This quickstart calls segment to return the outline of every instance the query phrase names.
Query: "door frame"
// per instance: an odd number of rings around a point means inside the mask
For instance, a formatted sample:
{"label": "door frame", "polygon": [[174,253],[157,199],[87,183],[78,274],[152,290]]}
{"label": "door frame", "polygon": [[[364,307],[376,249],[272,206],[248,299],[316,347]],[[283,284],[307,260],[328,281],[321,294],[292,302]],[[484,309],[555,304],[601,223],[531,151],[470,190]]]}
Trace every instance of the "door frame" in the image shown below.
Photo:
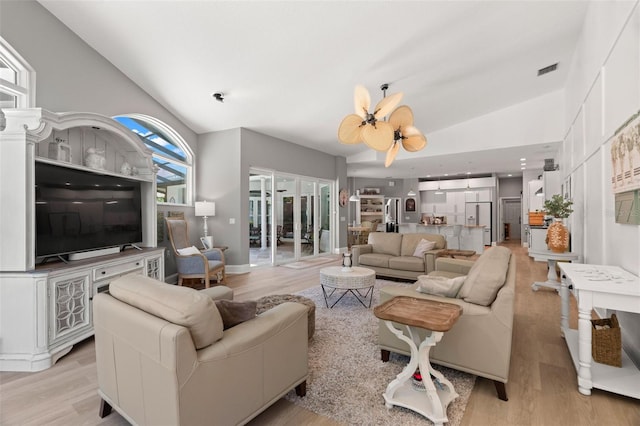
{"label": "door frame", "polygon": [[[251,174],[259,174],[268,177],[271,182],[270,187],[264,189],[271,192],[271,212],[270,235],[274,236],[269,247],[271,252],[270,265],[274,266],[301,260],[302,259],[331,254],[334,250],[336,240],[334,236],[336,223],[335,214],[329,214],[329,234],[328,250],[320,252],[320,230],[322,208],[320,204],[321,192],[320,188],[324,186],[329,189],[329,212],[335,212],[335,181],[319,178],[263,169],[258,167],[252,167],[250,170]],[[293,197],[293,220],[294,248],[293,257],[278,260],[276,240],[279,212],[283,207],[278,196],[278,179],[294,180],[293,185],[293,194],[287,193],[288,197]],[[313,246],[311,254],[302,253],[302,237],[305,230],[302,229],[302,218],[301,201],[303,197],[302,190],[302,181],[313,183],[313,194],[304,193],[307,198],[307,208],[311,208],[313,212]]]}

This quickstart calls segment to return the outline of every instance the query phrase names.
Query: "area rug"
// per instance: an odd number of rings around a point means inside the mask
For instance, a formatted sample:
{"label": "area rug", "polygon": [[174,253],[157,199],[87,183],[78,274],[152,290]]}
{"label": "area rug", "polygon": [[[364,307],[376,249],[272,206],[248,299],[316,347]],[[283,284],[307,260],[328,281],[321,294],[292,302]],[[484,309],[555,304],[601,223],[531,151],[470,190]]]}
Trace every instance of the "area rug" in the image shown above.
{"label": "area rug", "polygon": [[315,266],[326,263],[334,262],[339,260],[339,258],[335,256],[320,256],[322,257],[317,257],[303,260],[296,262],[287,263],[282,265],[281,266],[293,269],[304,269],[310,267]]}
{"label": "area rug", "polygon": [[[313,300],[316,304],[316,328],[309,347],[309,374],[306,397],[299,398],[293,390],[286,395],[287,399],[311,411],[348,425],[427,425],[432,423],[419,414],[401,407],[386,408],[382,394],[388,385],[409,361],[408,357],[392,353],[389,362],[383,363],[380,359],[380,351],[376,343],[378,322],[371,309],[365,308],[349,293],[330,310],[326,307],[320,286],[297,293]],[[460,396],[449,405],[447,412],[450,426],[460,425],[466,405],[475,382],[475,376],[465,373],[435,365],[452,383]],[[377,280],[374,289],[372,307],[378,304],[379,289],[388,285],[405,286],[409,284]]]}

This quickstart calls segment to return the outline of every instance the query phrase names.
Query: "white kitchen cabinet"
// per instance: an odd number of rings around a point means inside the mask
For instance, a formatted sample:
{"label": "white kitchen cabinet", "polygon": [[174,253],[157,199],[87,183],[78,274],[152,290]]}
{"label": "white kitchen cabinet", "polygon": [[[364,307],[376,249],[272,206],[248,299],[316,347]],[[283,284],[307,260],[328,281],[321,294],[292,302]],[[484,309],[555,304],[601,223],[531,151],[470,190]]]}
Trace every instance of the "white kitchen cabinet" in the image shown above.
{"label": "white kitchen cabinet", "polygon": [[547,228],[534,227],[530,227],[530,233],[529,250],[537,251],[546,250],[547,248],[546,238],[547,232]]}
{"label": "white kitchen cabinet", "polygon": [[488,188],[483,189],[475,189],[469,192],[464,192],[465,202],[489,202],[493,201],[492,196],[492,190]]}
{"label": "white kitchen cabinet", "polygon": [[533,180],[528,183],[529,187],[529,211],[542,210],[545,197],[535,194],[539,191],[544,191],[543,184],[543,180]]}

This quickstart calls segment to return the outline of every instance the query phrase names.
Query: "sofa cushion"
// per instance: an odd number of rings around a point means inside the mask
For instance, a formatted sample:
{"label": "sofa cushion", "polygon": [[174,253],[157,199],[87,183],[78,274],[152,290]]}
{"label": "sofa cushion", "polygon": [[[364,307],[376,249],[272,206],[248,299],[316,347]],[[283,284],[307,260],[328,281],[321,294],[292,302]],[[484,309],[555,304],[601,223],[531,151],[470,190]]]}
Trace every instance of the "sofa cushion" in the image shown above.
{"label": "sofa cushion", "polygon": [[423,293],[436,295],[446,297],[454,298],[456,297],[466,278],[466,276],[461,276],[453,278],[431,275],[422,275],[418,277],[418,285],[417,290]]}
{"label": "sofa cushion", "polygon": [[398,270],[420,272],[424,272],[425,270],[424,259],[412,256],[400,256],[396,257],[391,257],[388,261],[389,268]]}
{"label": "sofa cushion", "polygon": [[223,321],[223,325],[225,330],[255,317],[257,312],[257,301],[246,301],[242,302],[227,300],[219,300],[215,302]]}
{"label": "sofa cushion", "polygon": [[435,246],[436,242],[429,240],[427,240],[423,238],[418,244],[413,254],[414,258],[415,257],[423,258],[425,253],[428,251],[432,250]]}
{"label": "sofa cushion", "polygon": [[[404,234],[394,233],[379,233],[375,232],[369,234],[368,242],[372,247],[373,253],[386,254],[393,256],[401,256],[401,246]],[[415,251],[415,246],[413,248]]]}
{"label": "sofa cushion", "polygon": [[141,310],[175,324],[186,327],[189,331],[197,350],[207,346],[222,338],[223,334],[223,322],[215,303],[209,296],[191,288],[167,284],[141,275],[129,274],[110,282],[109,291],[113,297]]}
{"label": "sofa cushion", "polygon": [[434,241],[436,243],[433,249],[440,249],[445,248],[445,240],[444,236],[436,234],[414,233],[407,233],[402,235],[402,243],[400,253],[401,256],[412,256],[415,251],[417,246],[419,242],[423,239],[430,241]]}
{"label": "sofa cushion", "polygon": [[490,248],[479,257],[469,271],[463,286],[460,290],[458,297],[463,298],[466,302],[487,306],[491,305],[495,299],[500,288],[504,285],[511,255],[511,251],[507,248],[498,246]]}
{"label": "sofa cushion", "polygon": [[389,260],[395,257],[387,254],[371,253],[367,253],[359,255],[359,264],[362,266],[368,266],[384,268],[389,268]]}

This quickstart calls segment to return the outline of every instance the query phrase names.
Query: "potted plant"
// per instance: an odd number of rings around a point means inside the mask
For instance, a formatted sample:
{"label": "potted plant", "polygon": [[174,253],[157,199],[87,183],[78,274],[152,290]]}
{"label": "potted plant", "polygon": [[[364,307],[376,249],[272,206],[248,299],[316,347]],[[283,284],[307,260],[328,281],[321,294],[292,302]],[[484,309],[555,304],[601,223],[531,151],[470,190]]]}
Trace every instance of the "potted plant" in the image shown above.
{"label": "potted plant", "polygon": [[561,253],[567,251],[569,246],[569,232],[561,220],[568,218],[573,211],[571,207],[574,203],[570,200],[566,199],[560,194],[554,194],[551,199],[544,201],[543,210],[546,214],[554,217],[554,221],[549,227],[547,233],[547,241],[548,247],[551,251]]}

